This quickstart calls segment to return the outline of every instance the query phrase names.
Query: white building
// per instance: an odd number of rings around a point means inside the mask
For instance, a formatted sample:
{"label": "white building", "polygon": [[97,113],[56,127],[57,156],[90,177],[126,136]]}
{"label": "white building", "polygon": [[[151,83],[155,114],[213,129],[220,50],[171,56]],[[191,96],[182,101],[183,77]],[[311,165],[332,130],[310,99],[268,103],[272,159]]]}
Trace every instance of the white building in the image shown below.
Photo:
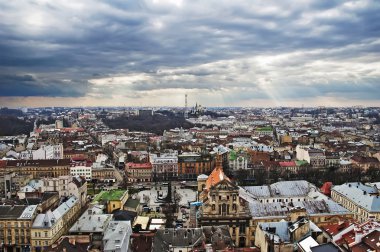
{"label": "white building", "polygon": [[84,164],[76,164],[70,167],[70,172],[71,176],[82,176],[88,181],[90,181],[92,178],[92,166],[86,163]]}
{"label": "white building", "polygon": [[27,192],[32,192],[37,191],[42,192],[51,191],[55,191],[59,193],[59,197],[69,197],[74,196],[80,200],[81,205],[84,205],[86,203],[87,191],[87,184],[85,180],[78,176],[74,177],[70,176],[60,176],[57,178],[45,178],[38,180],[32,180],[24,187],[20,188],[20,190],[17,194],[20,199],[24,199]]}
{"label": "white building", "polygon": [[229,165],[230,169],[234,171],[241,170],[246,170],[248,167],[248,158],[246,154],[246,153],[241,152],[237,152],[233,150],[231,150],[229,154]]}
{"label": "white building", "polygon": [[27,160],[33,160],[54,159],[63,159],[63,146],[62,144],[59,144],[55,145],[44,145],[39,148],[40,149],[34,150],[27,150],[20,152],[20,159]]}
{"label": "white building", "polygon": [[150,161],[152,165],[152,174],[153,178],[159,181],[162,180],[169,180],[172,178],[177,178],[178,176],[178,153],[176,152],[172,152],[168,153],[161,153],[160,156],[159,156],[155,154],[150,154]]}
{"label": "white building", "polygon": [[103,242],[103,251],[108,252],[117,252],[128,251],[129,249],[129,243],[130,237],[132,233],[132,230],[130,221],[112,221],[110,222],[109,222],[108,226],[104,233]]}
{"label": "white building", "polygon": [[297,160],[301,160],[306,161],[313,167],[324,167],[326,163],[326,158],[325,154],[323,150],[319,149],[310,148],[309,146],[305,146],[297,145],[296,150],[296,156]]}
{"label": "white building", "polygon": [[55,128],[57,129],[59,129],[63,128],[63,120],[56,120],[55,123]]}

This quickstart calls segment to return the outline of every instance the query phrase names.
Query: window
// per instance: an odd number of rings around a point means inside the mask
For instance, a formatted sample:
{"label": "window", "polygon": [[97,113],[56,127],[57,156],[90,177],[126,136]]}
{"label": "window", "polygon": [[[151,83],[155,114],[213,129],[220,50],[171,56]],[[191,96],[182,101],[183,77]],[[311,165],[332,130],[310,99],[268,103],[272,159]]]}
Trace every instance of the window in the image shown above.
{"label": "window", "polygon": [[215,208],[215,204],[212,205],[212,209],[214,212]]}

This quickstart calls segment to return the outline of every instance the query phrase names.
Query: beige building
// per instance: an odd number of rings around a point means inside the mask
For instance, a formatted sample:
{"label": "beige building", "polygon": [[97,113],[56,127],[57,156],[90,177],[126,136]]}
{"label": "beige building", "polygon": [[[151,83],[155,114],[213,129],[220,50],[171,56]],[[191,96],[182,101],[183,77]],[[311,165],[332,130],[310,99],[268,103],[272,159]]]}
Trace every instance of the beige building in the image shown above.
{"label": "beige building", "polygon": [[31,231],[31,243],[32,251],[40,251],[56,242],[61,236],[67,232],[72,225],[78,218],[80,214],[80,208],[81,210],[80,201],[75,197],[73,196],[65,202],[60,205],[53,211],[48,210],[47,212],[42,214],[38,214],[32,226]]}
{"label": "beige building", "polygon": [[7,174],[0,175],[0,194],[4,197],[9,198],[16,195],[18,190],[22,187],[28,184],[28,182],[32,179],[32,175],[31,174],[27,174],[23,175],[24,174],[18,174],[14,172],[11,172]]}
{"label": "beige building", "polygon": [[0,208],[0,243],[5,251],[19,251],[30,247],[30,239],[31,237],[30,228],[33,222],[37,215],[37,205],[24,206],[18,205],[14,206],[6,205],[2,205]]}
{"label": "beige building", "polygon": [[70,174],[70,159],[59,159],[57,160],[6,160],[0,165],[1,169],[0,170],[0,174],[6,174],[12,172],[14,172],[21,175],[26,174],[31,174],[33,178],[52,177],[56,177]]}
{"label": "beige building", "polygon": [[249,239],[250,241],[250,230],[249,226],[251,217],[248,207],[248,203],[242,198],[239,195],[239,187],[232,183],[230,179],[224,174],[220,157],[218,157],[216,168],[212,172],[206,179],[206,175],[200,175],[198,181],[199,201],[203,202],[201,209],[201,216],[198,221],[198,225],[203,226],[222,225],[226,225],[230,227],[230,233],[233,240],[236,245],[241,247],[250,246]]}
{"label": "beige building", "polygon": [[380,219],[380,202],[378,186],[380,186],[380,183],[365,184],[358,182],[350,182],[338,186],[334,186],[331,191],[331,198],[349,210],[354,214],[354,218],[359,221],[362,222],[366,221],[370,218]]}
{"label": "beige building", "polygon": [[133,163],[131,162],[126,164],[126,172],[128,177],[128,181],[131,182],[148,182],[152,181],[152,164],[150,163]]}

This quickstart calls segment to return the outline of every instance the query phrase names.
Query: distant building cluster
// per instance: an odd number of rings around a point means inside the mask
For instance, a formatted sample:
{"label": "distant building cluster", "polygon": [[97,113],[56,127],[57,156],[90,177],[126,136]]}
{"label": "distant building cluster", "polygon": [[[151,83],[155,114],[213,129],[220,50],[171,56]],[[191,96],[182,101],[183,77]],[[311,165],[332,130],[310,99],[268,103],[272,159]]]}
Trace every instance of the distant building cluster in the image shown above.
{"label": "distant building cluster", "polygon": [[[359,107],[347,108],[206,108],[198,104],[192,108],[83,108],[24,108],[25,117],[34,122],[34,130],[27,135],[0,136],[0,193],[2,201],[0,208],[0,251],[177,251],[269,251],[302,251],[306,252],[329,251],[380,251],[380,109]],[[148,117],[154,121],[159,113],[161,120],[167,116],[184,120],[191,127],[169,127],[160,134],[150,132],[111,128],[106,122],[119,118],[141,120]]]}

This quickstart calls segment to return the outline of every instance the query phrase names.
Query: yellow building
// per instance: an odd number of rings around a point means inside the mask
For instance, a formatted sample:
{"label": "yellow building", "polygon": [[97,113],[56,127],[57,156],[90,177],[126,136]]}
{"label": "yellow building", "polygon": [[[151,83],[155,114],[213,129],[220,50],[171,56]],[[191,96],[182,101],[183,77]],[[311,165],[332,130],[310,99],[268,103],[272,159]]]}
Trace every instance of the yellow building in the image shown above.
{"label": "yellow building", "polygon": [[122,209],[128,198],[128,191],[126,190],[113,190],[109,191],[103,191],[101,192],[94,198],[93,203],[98,203],[106,205],[107,211],[107,213],[111,213],[115,210],[120,209]]}
{"label": "yellow building", "polygon": [[22,175],[27,174],[31,174],[33,178],[52,177],[56,177],[66,175],[70,175],[70,159],[59,159],[57,160],[5,160],[1,165],[6,169],[0,169],[0,174],[6,174],[12,172]]}
{"label": "yellow building", "polygon": [[4,251],[19,251],[30,247],[30,228],[37,214],[37,205],[24,206],[18,205],[14,206],[6,205],[2,205],[0,208],[0,244],[3,244]]}
{"label": "yellow building", "polygon": [[366,221],[370,218],[380,219],[380,193],[378,189],[378,185],[380,188],[380,183],[365,184],[358,182],[350,182],[338,186],[334,186],[331,191],[331,198],[349,210],[354,214],[354,218],[360,222]]}
{"label": "yellow building", "polygon": [[190,153],[186,152],[179,155],[178,156],[178,177],[180,180],[193,179],[197,178],[198,175],[203,174],[209,174],[212,170],[214,168],[215,162],[214,158],[210,155],[204,155],[197,153]]}
{"label": "yellow building", "polygon": [[31,245],[32,251],[43,251],[45,247],[47,247],[51,245],[58,240],[61,236],[67,232],[72,225],[78,218],[80,214],[80,208],[81,210],[80,202],[74,195],[65,202],[60,205],[53,211],[49,210],[45,213],[41,214],[38,214],[32,226],[31,231]]}

